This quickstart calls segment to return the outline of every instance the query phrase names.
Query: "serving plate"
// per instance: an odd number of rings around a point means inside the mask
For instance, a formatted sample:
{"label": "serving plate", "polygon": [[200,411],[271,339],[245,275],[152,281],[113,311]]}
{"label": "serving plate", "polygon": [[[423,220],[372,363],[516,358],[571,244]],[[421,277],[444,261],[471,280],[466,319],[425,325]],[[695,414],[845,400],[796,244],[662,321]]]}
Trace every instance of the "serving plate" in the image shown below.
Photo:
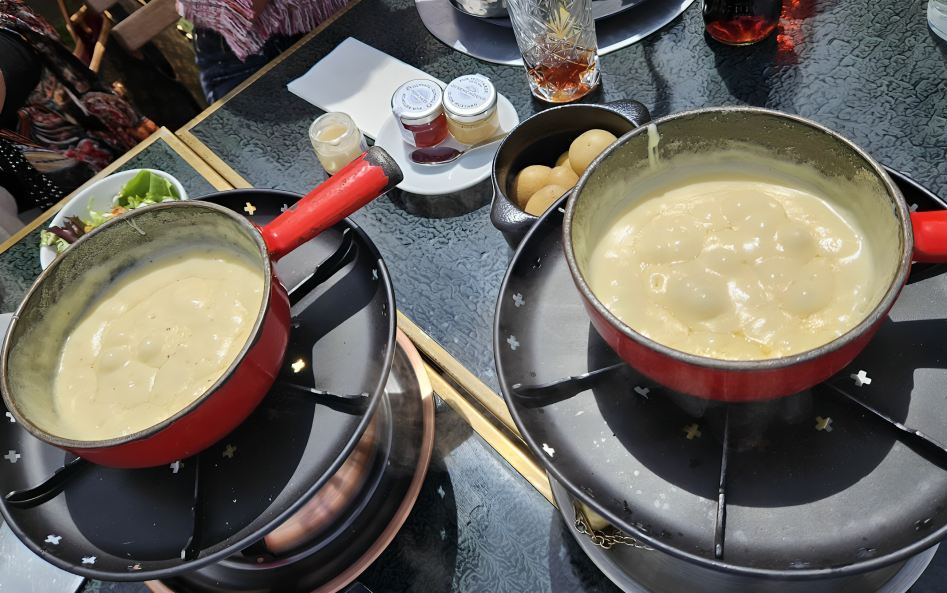
{"label": "serving plate", "polygon": [[[416,149],[403,141],[398,123],[391,114],[384,123],[374,144],[382,147],[396,160],[404,175],[404,180],[397,187],[403,191],[423,195],[446,195],[466,189],[487,179],[490,175],[494,156],[500,145],[500,141],[465,154],[450,164],[432,166],[415,164],[410,158],[410,154]],[[500,122],[497,134],[511,131],[519,122],[519,117],[511,102],[503,94],[498,94],[497,106]],[[449,136],[445,142],[439,145],[461,149],[466,147]]]}
{"label": "serving plate", "polygon": [[[415,0],[415,5],[423,23],[430,33],[452,49],[480,60],[503,65],[522,66],[522,61],[512,28],[496,25],[484,18],[480,18],[455,9],[446,0]],[[596,21],[596,35],[599,55],[603,56],[632,44],[657,31],[675,19],[692,4],[695,0],[649,0],[635,5],[609,18]]]}
{"label": "serving plate", "polygon": [[[512,28],[512,23],[508,15],[508,6],[506,0],[448,0],[455,9],[464,14],[482,19],[483,21],[491,24],[508,28]],[[593,19],[600,20],[621,13],[645,1],[646,0],[592,0]]]}

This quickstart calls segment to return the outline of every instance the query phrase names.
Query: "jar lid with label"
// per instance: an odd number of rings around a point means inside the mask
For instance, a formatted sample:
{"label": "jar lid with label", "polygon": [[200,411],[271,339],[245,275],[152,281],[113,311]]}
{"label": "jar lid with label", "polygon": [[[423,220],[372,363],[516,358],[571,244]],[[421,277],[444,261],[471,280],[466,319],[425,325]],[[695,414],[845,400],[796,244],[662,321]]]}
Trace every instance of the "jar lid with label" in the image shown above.
{"label": "jar lid with label", "polygon": [[392,96],[391,105],[393,113],[405,125],[419,125],[431,122],[437,118],[443,111],[442,102],[442,90],[436,82],[429,80],[420,79],[407,82],[397,89]]}
{"label": "jar lid with label", "polygon": [[485,76],[478,74],[461,76],[455,79],[445,88],[443,103],[445,112],[453,120],[466,123],[474,123],[487,117],[496,109],[497,101],[497,92],[491,81]]}

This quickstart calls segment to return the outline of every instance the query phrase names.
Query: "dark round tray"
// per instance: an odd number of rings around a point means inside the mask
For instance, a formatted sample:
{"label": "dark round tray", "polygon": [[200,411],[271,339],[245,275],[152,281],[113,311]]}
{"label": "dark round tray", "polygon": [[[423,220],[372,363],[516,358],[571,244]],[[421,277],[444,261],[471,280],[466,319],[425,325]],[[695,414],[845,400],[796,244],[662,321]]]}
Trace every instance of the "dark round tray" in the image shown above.
{"label": "dark round tray", "polygon": [[419,355],[404,335],[399,333],[399,343],[383,400],[376,413],[379,421],[376,436],[376,454],[366,484],[334,522],[334,528],[287,556],[261,557],[248,550],[233,555],[220,562],[162,581],[163,589],[148,582],[153,591],[180,593],[275,593],[281,591],[311,591],[330,590],[348,583],[377,557],[394,536],[413,506],[428,466],[433,446],[434,419],[433,396]]}
{"label": "dark round tray", "polygon": [[[562,199],[530,231],[514,255],[499,293],[494,331],[495,357],[501,389],[521,434],[549,473],[577,498],[597,510],[614,525],[666,553],[701,566],[742,575],[787,580],[824,578],[879,569],[911,557],[947,537],[947,410],[942,402],[947,389],[945,347],[947,292],[943,288],[945,265],[915,264],[908,285],[871,344],[845,370],[810,392],[765,404],[722,404],[671,392],[623,363],[591,326],[565,262],[561,243]],[[573,398],[560,387],[535,391],[531,400],[513,385],[537,386],[617,365],[616,370],[577,386]],[[945,209],[943,201],[902,175],[889,170],[910,203],[922,210]],[[724,417],[731,419],[729,454],[724,456]],[[903,433],[892,422],[923,432],[929,442]],[[871,384],[852,378],[864,370]],[[887,421],[857,404],[866,403]]]}
{"label": "dark round tray", "polygon": [[[937,551],[938,545],[926,550],[904,562],[899,562],[879,570],[816,581],[766,581],[698,567],[690,563],[653,550],[645,550],[626,545],[617,545],[607,550],[595,545],[589,536],[570,528],[573,538],[598,568],[626,593],[757,593],[761,591],[768,593],[829,593],[865,591],[876,593],[907,593],[928,567]],[[554,478],[550,478],[550,484],[555,501],[566,524],[572,525],[574,519],[573,498]]]}
{"label": "dark round tray", "polygon": [[[0,501],[0,510],[13,531],[33,551],[57,567],[90,578],[112,581],[136,581],[167,578],[220,560],[259,539],[295,512],[320,489],[348,456],[372,419],[386,384],[395,349],[396,320],[393,288],[386,268],[374,244],[358,226],[346,219],[284,258],[275,268],[284,285],[294,286],[316,271],[315,276],[291,293],[293,319],[286,359],[275,384],[253,414],[226,438],[180,465],[128,470],[94,465],[72,480],[58,497],[33,508],[14,508]],[[0,494],[36,486],[74,457],[39,441],[11,421],[0,422],[0,449],[15,459],[1,459]],[[300,198],[297,194],[267,190],[234,190],[204,198],[239,212],[252,212],[251,221],[263,225]],[[197,535],[196,560],[181,560],[192,533]],[[307,388],[348,395],[367,394],[356,398],[340,398],[308,392]],[[335,274],[317,271],[317,264],[331,258]],[[349,247],[339,256],[340,245]]]}
{"label": "dark round tray", "polygon": [[[594,20],[598,21],[620,13],[640,4],[647,0],[592,0],[592,10]],[[463,14],[477,18],[491,24],[508,28],[512,28],[512,23],[508,14],[504,16],[486,16],[477,14],[467,11],[459,0],[448,0],[452,7]],[[483,0],[485,4],[493,4],[488,0]],[[651,0],[654,1],[665,1],[663,0]]]}

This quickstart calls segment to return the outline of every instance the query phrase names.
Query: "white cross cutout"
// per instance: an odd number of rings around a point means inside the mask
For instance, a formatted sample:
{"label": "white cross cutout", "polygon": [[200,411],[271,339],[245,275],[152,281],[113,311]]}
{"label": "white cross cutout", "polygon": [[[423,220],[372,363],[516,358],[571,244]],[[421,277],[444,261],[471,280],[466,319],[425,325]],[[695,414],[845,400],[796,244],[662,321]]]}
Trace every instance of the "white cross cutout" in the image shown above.
{"label": "white cross cutout", "polygon": [[687,440],[693,440],[695,436],[698,438],[702,436],[702,432],[698,430],[698,426],[696,423],[682,429],[687,435]]}
{"label": "white cross cutout", "polygon": [[174,474],[177,474],[179,470],[183,467],[184,464],[179,460],[180,461],[175,461],[174,463],[170,464],[170,468],[172,469]]}
{"label": "white cross cutout", "polygon": [[857,374],[851,374],[850,378],[854,379],[856,386],[861,387],[862,385],[866,385],[871,384],[872,380],[868,377],[866,372],[864,370],[860,370]]}
{"label": "white cross cutout", "polygon": [[6,411],[6,415],[11,423],[15,423],[15,419],[12,414],[13,413],[7,412]]}
{"label": "white cross cutout", "polygon": [[50,535],[46,538],[45,543],[50,543],[57,546],[62,538],[62,536]]}
{"label": "white cross cutout", "polygon": [[377,280],[378,278],[378,276],[377,269],[373,269],[372,272],[372,276],[373,280]]}
{"label": "white cross cutout", "polygon": [[643,388],[637,385],[634,389],[635,393],[636,392],[647,399],[648,398],[648,394],[651,390],[648,388]]}
{"label": "white cross cutout", "polygon": [[16,451],[14,450],[10,450],[8,454],[4,456],[4,458],[15,464],[17,461],[21,456],[20,454],[16,453]]}
{"label": "white cross cutout", "polygon": [[288,205],[284,204],[281,208],[281,212],[284,212],[289,209]]}
{"label": "white cross cutout", "polygon": [[918,205],[915,203],[910,206],[910,211],[913,212],[917,211],[918,209]]}
{"label": "white cross cutout", "polygon": [[525,304],[525,300],[521,294],[515,294],[517,295],[513,295],[513,299],[517,308]]}
{"label": "white cross cutout", "polygon": [[512,350],[516,350],[516,348],[521,344],[514,338],[516,337],[512,335],[511,334],[507,340],[508,344],[510,345]]}
{"label": "white cross cutout", "polygon": [[543,445],[543,449],[550,457],[554,457],[555,449],[544,443]]}
{"label": "white cross cutout", "polygon": [[96,559],[95,555],[90,557],[83,557],[82,560],[82,564],[95,564]]}
{"label": "white cross cutout", "polygon": [[223,452],[223,456],[227,457],[232,459],[234,453],[237,449],[238,448],[233,446],[229,444],[228,444],[225,451]]}
{"label": "white cross cutout", "polygon": [[251,202],[246,202],[246,205],[244,209],[248,214],[252,216],[257,208],[250,203]]}

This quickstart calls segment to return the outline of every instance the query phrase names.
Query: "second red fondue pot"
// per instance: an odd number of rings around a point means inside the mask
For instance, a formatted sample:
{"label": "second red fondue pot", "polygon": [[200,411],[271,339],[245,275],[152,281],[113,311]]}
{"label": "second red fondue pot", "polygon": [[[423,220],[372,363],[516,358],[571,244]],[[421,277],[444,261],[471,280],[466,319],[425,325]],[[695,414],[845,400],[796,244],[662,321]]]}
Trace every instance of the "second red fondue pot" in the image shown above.
{"label": "second red fondue pot", "polygon": [[[97,464],[129,468],[162,465],[194,455],[226,436],[249,416],[269,390],[283,362],[290,329],[290,305],[285,289],[274,275],[274,262],[401,182],[403,173],[383,149],[375,146],[263,228],[255,226],[243,216],[216,204],[193,201],[166,202],[126,212],[81,237],[38,277],[14,315],[0,354],[0,382],[4,403],[18,423],[37,438]],[[55,410],[52,395],[63,344],[89,305],[118,276],[152,258],[183,247],[219,248],[232,252],[262,271],[264,296],[248,341],[225,373],[195,401],[166,420],[141,431],[109,440],[83,441],[63,438],[53,433]]]}
{"label": "second red fondue pot", "polygon": [[[868,343],[891,308],[908,277],[912,261],[947,262],[947,211],[911,213],[896,185],[877,162],[851,142],[819,124],[799,117],[759,108],[735,107],[705,109],[666,116],[623,136],[602,153],[581,176],[567,203],[563,227],[563,242],[568,265],[593,325],[615,352],[642,373],[672,389],[703,398],[735,402],[765,400],[800,392],[828,379],[847,365]],[[591,252],[606,223],[631,204],[625,199],[635,187],[664,175],[678,179],[689,174],[687,167],[706,157],[731,151],[763,156],[813,171],[817,183],[839,183],[853,190],[829,199],[862,224],[885,289],[879,301],[863,321],[833,341],[812,350],[781,358],[750,361],[721,360],[685,353],[653,341],[621,322],[593,293],[585,277]]]}

